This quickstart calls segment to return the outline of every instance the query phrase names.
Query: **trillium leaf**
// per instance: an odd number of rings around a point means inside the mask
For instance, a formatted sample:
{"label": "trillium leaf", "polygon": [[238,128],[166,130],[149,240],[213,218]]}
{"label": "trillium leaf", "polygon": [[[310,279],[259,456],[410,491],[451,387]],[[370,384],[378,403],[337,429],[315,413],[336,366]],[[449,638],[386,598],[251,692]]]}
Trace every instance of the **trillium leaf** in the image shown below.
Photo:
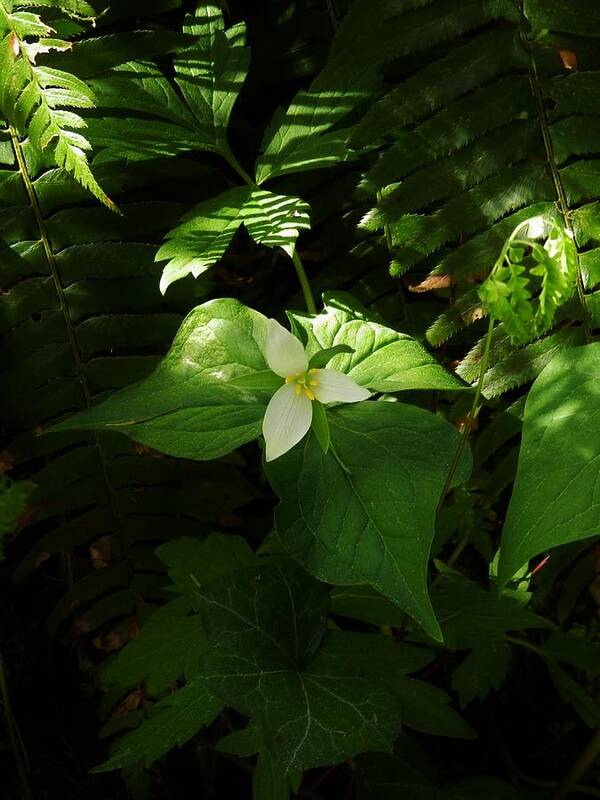
{"label": "trillium leaf", "polygon": [[398,703],[391,691],[368,675],[352,658],[342,660],[334,643],[326,633],[328,595],[326,587],[310,577],[289,559],[267,561],[254,570],[246,570],[199,590],[210,646],[202,660],[202,673],[211,691],[242,713],[260,721],[266,745],[285,772],[340,762],[366,749],[390,750],[399,727]]}
{"label": "trillium leaf", "polygon": [[258,437],[262,421],[270,396],[268,392],[233,387],[230,382],[237,377],[266,371],[267,366],[263,356],[268,320],[261,314],[232,299],[219,299],[198,306],[184,320],[169,352],[151,376],[141,382],[116,393],[99,405],[75,415],[56,426],[54,430],[101,429],[121,431],[137,441],[174,456],[203,460],[219,457]]}
{"label": "trillium leaf", "polygon": [[[328,414],[331,436],[330,450],[324,454],[312,434],[299,446],[266,467],[268,478],[282,501],[276,511],[276,524],[280,539],[291,555],[315,576],[335,584],[368,584],[409,613],[433,638],[442,639],[427,591],[427,565],[433,538],[436,508],[458,443],[459,434],[452,426],[423,409],[403,404],[370,402],[331,410]],[[456,481],[465,480],[470,470],[470,456],[467,452],[457,471]]]}
{"label": "trillium leaf", "polygon": [[239,227],[243,224],[252,238],[258,243],[270,247],[282,247],[290,256],[294,250],[296,240],[301,230],[310,228],[309,205],[298,197],[281,195],[247,186],[233,188],[199,204],[186,215],[181,223],[168,234],[168,238],[156,255],[156,261],[165,260],[169,262],[164,269],[160,287],[163,294],[170,284],[190,274],[196,277],[205,271],[222,257]]}
{"label": "trillium leaf", "polygon": [[353,352],[336,354],[326,365],[347,374],[362,386],[381,392],[392,392],[417,389],[458,390],[466,388],[461,381],[445,369],[413,338],[369,319],[367,310],[344,292],[324,294],[324,311],[316,316],[293,314],[296,324],[304,328],[308,336],[307,352],[312,359],[319,351],[343,345],[351,347]]}
{"label": "trillium leaf", "polygon": [[551,548],[597,535],[600,492],[598,481],[598,454],[600,450],[600,429],[598,425],[598,376],[600,372],[600,343],[594,343],[558,354],[540,374],[529,393],[526,403],[522,439],[516,479],[504,526],[500,554],[498,580],[503,586],[530,558]]}

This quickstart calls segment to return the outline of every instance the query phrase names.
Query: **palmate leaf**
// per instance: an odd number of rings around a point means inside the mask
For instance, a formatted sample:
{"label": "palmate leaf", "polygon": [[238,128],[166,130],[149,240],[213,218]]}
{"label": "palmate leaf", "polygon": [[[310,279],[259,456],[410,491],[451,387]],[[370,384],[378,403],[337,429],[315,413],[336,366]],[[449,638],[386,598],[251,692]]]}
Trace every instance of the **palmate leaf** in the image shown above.
{"label": "palmate leaf", "polygon": [[[94,107],[94,96],[87,85],[69,73],[34,63],[35,54],[48,47],[45,38],[52,30],[42,22],[39,16],[28,13],[10,13],[0,4],[0,114],[13,128],[15,136],[28,137],[31,145],[39,150],[50,149],[55,163],[73,175],[76,180],[109,208],[115,208],[89,168],[87,153],[91,147],[87,139],[79,132],[86,124],[72,109],[90,108]],[[35,45],[24,39],[36,36],[40,41]],[[67,43],[55,43],[54,46],[64,47]]]}
{"label": "palmate leaf", "polygon": [[499,567],[499,581],[503,585],[532,557],[553,547],[597,535],[596,507],[598,502],[596,464],[598,449],[595,443],[598,429],[596,417],[597,399],[597,372],[599,367],[600,347],[597,343],[558,354],[543,371],[532,387],[527,400],[517,475],[503,531]]}
{"label": "palmate leaf", "polygon": [[218,582],[199,591],[210,647],[202,661],[201,672],[210,690],[227,703],[260,723],[267,746],[284,772],[339,762],[365,749],[390,749],[399,727],[399,704],[392,691],[374,680],[356,662],[339,659],[335,642],[325,632],[328,598],[326,587],[312,579],[288,559],[263,564],[256,569],[243,571],[226,582]]}
{"label": "palmate leaf", "polygon": [[[592,201],[600,192],[594,155],[599,152],[597,129],[598,104],[595,97],[598,75],[592,22],[584,32],[580,5],[572,0],[558,3],[525,2],[522,19],[513,4],[500,2],[457,4],[439,1],[397,8],[392,24],[402,26],[401,53],[417,65],[365,113],[352,132],[352,146],[376,148],[380,155],[364,177],[363,188],[378,197],[362,225],[373,232],[384,228],[391,247],[392,273],[398,276],[413,268],[426,273],[453,277],[452,299],[459,307],[472,291],[472,282],[488,272],[505,240],[518,222],[538,214],[557,218],[561,229],[576,236],[570,247],[569,287],[573,285],[573,274],[595,258],[580,250],[597,242],[597,208]],[[543,272],[535,335],[547,333],[555,320],[551,309],[564,302],[570,291],[559,290],[562,280],[549,268]],[[430,341],[438,343],[478,318],[478,314],[455,313],[450,308],[451,326],[443,319],[431,328]],[[558,58],[552,63],[549,54],[562,47],[577,53],[579,70],[566,70]],[[512,331],[526,342],[527,315]],[[496,291],[496,301],[510,311],[505,298]],[[529,27],[545,36],[528,36]],[[511,277],[516,287],[520,282],[516,275]]]}
{"label": "palmate leaf", "polygon": [[239,227],[243,224],[256,243],[271,247],[280,247],[292,256],[299,232],[310,227],[309,206],[299,198],[275,194],[249,186],[232,188],[218,196],[195,207],[178,227],[169,232],[166,242],[157,253],[157,260],[169,260],[161,278],[160,289],[164,293],[173,282],[191,274],[196,278],[221,258]]}

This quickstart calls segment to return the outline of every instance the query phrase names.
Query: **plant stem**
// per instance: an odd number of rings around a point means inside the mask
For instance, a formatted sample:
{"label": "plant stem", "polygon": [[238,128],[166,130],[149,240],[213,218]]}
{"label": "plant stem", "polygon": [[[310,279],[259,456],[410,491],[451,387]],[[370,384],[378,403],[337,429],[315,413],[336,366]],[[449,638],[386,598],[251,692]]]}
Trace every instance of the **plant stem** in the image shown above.
{"label": "plant stem", "polygon": [[[488,364],[492,338],[495,321],[494,317],[490,317],[482,357],[480,363],[479,376],[472,405],[469,413],[465,421],[460,440],[447,476],[440,499],[440,505],[450,489],[454,475],[458,466],[468,438],[480,409],[479,405]],[[464,547],[466,542],[461,547],[461,551]]]}
{"label": "plant stem", "polygon": [[597,730],[586,747],[567,774],[558,786],[552,797],[552,800],[564,800],[571,792],[576,791],[576,786],[578,781],[589,769],[600,754],[600,730]]}
{"label": "plant stem", "polygon": [[[557,163],[550,128],[549,121],[536,62],[531,44],[522,28],[521,33],[521,39],[529,54],[529,82],[536,102],[538,119],[542,135],[547,160],[557,197],[557,204],[566,229],[570,232],[577,248],[577,242],[574,229],[571,220],[571,212]],[[576,290],[581,307],[584,332],[587,344],[592,341],[592,327],[588,307],[586,301],[578,248],[577,251],[576,278]],[[523,5],[520,1],[519,8],[523,23],[527,24],[523,9]]]}
{"label": "plant stem", "polygon": [[295,248],[293,251],[292,258],[300,284],[308,312],[315,315],[317,312],[316,306],[313,294],[305,271],[301,260]]}
{"label": "plant stem", "polygon": [[222,152],[225,159],[244,181],[244,182],[250,186],[256,187],[256,183],[242,166],[234,154],[230,150],[227,152]]}
{"label": "plant stem", "polygon": [[25,758],[21,743],[19,738],[11,708],[3,661],[0,655],[0,699],[2,704],[5,723],[15,761],[17,766],[21,787],[22,797],[26,800],[32,800],[33,796],[29,783]]}

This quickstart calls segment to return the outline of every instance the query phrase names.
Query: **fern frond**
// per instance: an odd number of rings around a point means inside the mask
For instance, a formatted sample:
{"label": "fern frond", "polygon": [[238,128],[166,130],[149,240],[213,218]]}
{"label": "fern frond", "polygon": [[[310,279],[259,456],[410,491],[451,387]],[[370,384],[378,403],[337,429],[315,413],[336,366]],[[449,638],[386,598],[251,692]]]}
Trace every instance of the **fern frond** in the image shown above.
{"label": "fern frond", "polygon": [[[71,108],[93,108],[94,96],[85,83],[67,72],[35,64],[35,56],[49,47],[44,38],[52,31],[37,15],[18,11],[9,14],[4,7],[0,7],[0,114],[21,138],[29,137],[31,145],[41,151],[50,148],[56,165],[65,169],[100,201],[112,209],[117,208],[97,182],[89,166],[87,153],[91,148],[90,142],[77,130],[85,127],[85,122],[74,112],[64,110]],[[35,45],[25,40],[32,36],[38,38]]]}
{"label": "fern frond", "polygon": [[[586,256],[585,247],[600,241],[595,201],[600,195],[600,174],[594,157],[600,150],[598,88],[600,84],[600,64],[594,53],[594,24],[575,0],[545,3],[538,0],[525,1],[521,18],[505,4],[479,4],[479,21],[475,9],[455,8],[472,22],[440,36],[440,28],[454,13],[445,1],[408,5],[396,18],[404,24],[404,51],[422,53],[415,69],[406,64],[404,77],[367,112],[354,131],[351,144],[379,153],[360,185],[363,192],[377,193],[377,201],[361,221],[361,228],[374,233],[385,230],[395,276],[412,269],[453,277],[457,310],[449,309],[428,334],[438,343],[468,323],[477,303],[465,316],[461,312],[461,293],[472,291],[465,281],[489,272],[506,238],[518,222],[541,213],[550,221],[558,210],[560,225],[575,234],[578,251],[572,265],[587,281],[585,263],[593,270],[594,256]],[[572,69],[556,57],[555,49],[571,48],[582,69]],[[545,285],[542,300],[560,294]],[[553,279],[549,272],[540,276],[548,285]],[[546,321],[553,316],[539,311]],[[538,331],[545,327],[540,317]],[[417,45],[419,35],[426,44]]]}

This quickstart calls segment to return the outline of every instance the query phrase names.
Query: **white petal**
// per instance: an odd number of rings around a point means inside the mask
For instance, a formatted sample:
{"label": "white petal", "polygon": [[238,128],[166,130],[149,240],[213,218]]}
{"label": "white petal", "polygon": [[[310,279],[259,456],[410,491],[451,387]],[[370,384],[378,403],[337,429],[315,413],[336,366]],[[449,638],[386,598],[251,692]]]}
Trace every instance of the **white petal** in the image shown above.
{"label": "white petal", "polygon": [[273,319],[269,319],[269,324],[265,349],[265,357],[268,365],[273,372],[282,377],[306,372],[308,368],[308,360],[301,342],[291,333]]}
{"label": "white petal", "polygon": [[368,399],[372,393],[360,386],[351,378],[345,374],[333,369],[317,369],[314,374],[317,385],[310,387],[313,391],[317,400],[323,403],[338,402],[343,402],[350,403]]}
{"label": "white petal", "polygon": [[295,391],[295,384],[289,383],[279,388],[269,402],[263,422],[263,433],[266,444],[266,460],[271,461],[284,454],[302,439],[309,429],[312,421],[312,403],[304,393],[297,395]]}

